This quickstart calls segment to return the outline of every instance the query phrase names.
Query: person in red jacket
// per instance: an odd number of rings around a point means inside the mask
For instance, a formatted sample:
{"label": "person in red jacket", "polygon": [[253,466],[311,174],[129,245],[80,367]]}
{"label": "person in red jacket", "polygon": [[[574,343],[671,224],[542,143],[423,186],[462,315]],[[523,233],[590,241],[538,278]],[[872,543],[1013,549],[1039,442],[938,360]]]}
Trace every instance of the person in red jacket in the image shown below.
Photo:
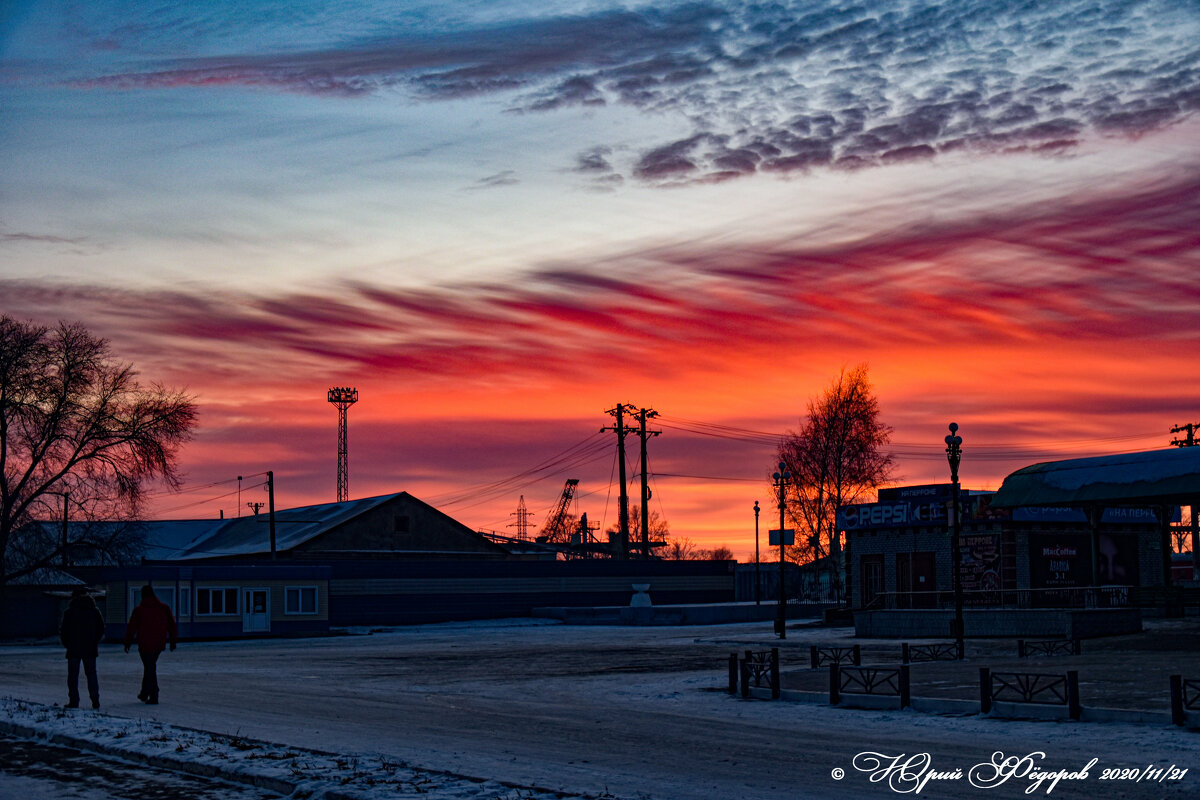
{"label": "person in red jacket", "polygon": [[177,628],[175,620],[168,607],[157,598],[151,586],[146,584],[141,590],[141,602],[133,611],[127,625],[124,640],[124,649],[127,654],[135,638],[144,668],[142,686],[138,698],[148,704],[157,704],[159,696],[156,668],[158,658],[169,643],[170,651],[176,650]]}

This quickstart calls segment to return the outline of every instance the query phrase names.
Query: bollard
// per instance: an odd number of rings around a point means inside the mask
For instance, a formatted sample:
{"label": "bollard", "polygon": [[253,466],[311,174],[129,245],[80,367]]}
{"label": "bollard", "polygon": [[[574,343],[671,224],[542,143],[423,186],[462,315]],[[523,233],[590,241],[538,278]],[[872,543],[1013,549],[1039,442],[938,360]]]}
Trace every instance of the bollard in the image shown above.
{"label": "bollard", "polygon": [[1025,640],[1021,639],[1022,640],[1018,640],[1018,657],[1022,659],[1026,657],[1026,645]]}
{"label": "bollard", "polygon": [[902,643],[902,664],[910,664],[910,645],[907,643]]}
{"label": "bollard", "polygon": [[772,699],[778,700],[781,695],[781,680],[779,662],[779,649],[773,646],[770,653],[770,682]]}
{"label": "bollard", "polygon": [[861,666],[861,650],[860,645],[856,644],[853,647],[853,664],[856,666]]}
{"label": "bollard", "polygon": [[750,651],[746,651],[745,657],[741,663],[741,694],[744,699],[750,697],[750,668],[749,664],[750,658]]}
{"label": "bollard", "polygon": [[728,679],[729,683],[728,688],[729,694],[736,695],[738,691],[738,657],[736,653],[730,653],[728,661]]}
{"label": "bollard", "polygon": [[1073,640],[1073,655],[1081,655],[1081,641],[1078,637]]}
{"label": "bollard", "polygon": [[811,668],[815,669],[820,666],[818,650],[817,646],[813,645],[810,648],[810,656]]}
{"label": "bollard", "polygon": [[899,669],[899,684],[900,706],[902,710],[907,708],[911,705],[910,682],[910,666],[907,664],[902,664]]}
{"label": "bollard", "polygon": [[989,714],[992,708],[991,679],[990,669],[987,667],[980,667],[980,698],[981,714]]}
{"label": "bollard", "polygon": [[1182,675],[1170,675],[1170,682],[1171,714],[1173,724],[1177,726],[1181,726],[1185,725],[1187,716],[1184,704],[1183,687],[1183,680]]}
{"label": "bollard", "polygon": [[1067,692],[1068,708],[1070,719],[1078,721],[1081,717],[1081,706],[1079,693],[1078,676],[1078,671],[1071,670],[1066,673],[1067,681]]}
{"label": "bollard", "polygon": [[840,702],[840,666],[836,661],[830,664],[830,705],[838,705]]}

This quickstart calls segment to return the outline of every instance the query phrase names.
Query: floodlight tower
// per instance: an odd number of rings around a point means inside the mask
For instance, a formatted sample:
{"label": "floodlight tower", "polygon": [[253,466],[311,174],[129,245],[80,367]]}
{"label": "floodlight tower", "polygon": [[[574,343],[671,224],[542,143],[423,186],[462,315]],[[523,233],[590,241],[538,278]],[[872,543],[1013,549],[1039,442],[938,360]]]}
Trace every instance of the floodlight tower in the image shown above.
{"label": "floodlight tower", "polygon": [[329,402],[337,407],[339,416],[338,462],[337,467],[337,502],[345,502],[348,498],[348,435],[347,412],[349,407],[358,401],[359,397],[357,389],[346,387],[335,387],[328,390],[327,398]]}

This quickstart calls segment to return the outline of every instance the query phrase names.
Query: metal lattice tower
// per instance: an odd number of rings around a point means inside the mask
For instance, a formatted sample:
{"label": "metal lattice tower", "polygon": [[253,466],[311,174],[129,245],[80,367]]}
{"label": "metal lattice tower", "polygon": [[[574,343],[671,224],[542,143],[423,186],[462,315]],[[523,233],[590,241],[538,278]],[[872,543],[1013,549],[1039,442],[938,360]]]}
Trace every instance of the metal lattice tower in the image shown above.
{"label": "metal lattice tower", "polygon": [[517,539],[524,541],[528,540],[528,532],[530,524],[530,519],[532,515],[528,512],[523,496],[521,494],[517,510],[509,515],[516,517],[516,523],[511,523],[506,527],[516,527],[517,531]]}
{"label": "metal lattice tower", "polygon": [[338,460],[337,467],[337,502],[345,502],[348,498],[348,433],[347,412],[349,407],[358,401],[359,397],[357,389],[346,387],[335,387],[328,390],[327,398],[329,402],[337,407],[339,416]]}

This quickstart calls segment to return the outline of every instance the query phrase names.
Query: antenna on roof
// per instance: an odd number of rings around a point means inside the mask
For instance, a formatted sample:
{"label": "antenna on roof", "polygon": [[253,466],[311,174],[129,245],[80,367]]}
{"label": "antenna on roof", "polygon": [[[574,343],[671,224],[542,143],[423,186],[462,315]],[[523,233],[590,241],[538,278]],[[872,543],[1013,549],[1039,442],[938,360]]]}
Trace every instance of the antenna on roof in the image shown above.
{"label": "antenna on roof", "polygon": [[327,400],[338,408],[339,418],[338,460],[337,467],[337,502],[345,502],[348,498],[348,436],[347,411],[350,406],[357,402],[359,398],[357,389],[348,387],[336,387],[328,389]]}

